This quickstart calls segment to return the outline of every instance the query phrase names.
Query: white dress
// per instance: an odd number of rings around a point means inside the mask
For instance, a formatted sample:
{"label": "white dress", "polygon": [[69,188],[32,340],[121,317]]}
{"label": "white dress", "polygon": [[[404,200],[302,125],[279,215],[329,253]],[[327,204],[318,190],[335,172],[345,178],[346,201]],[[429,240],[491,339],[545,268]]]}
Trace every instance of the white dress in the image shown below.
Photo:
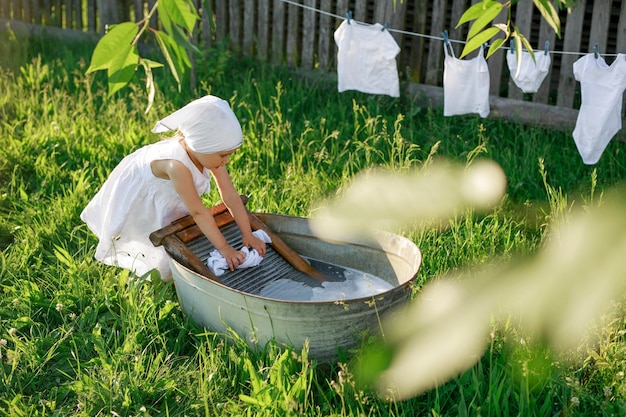
{"label": "white dress", "polygon": [[456,58],[450,45],[444,42],[444,73],[443,77],[444,99],[444,116],[450,116],[476,113],[483,118],[487,117],[490,111],[489,95],[490,81],[489,71],[482,45],[477,56],[472,59],[464,60]]}
{"label": "white dress", "polygon": [[169,180],[159,178],[153,175],[150,165],[153,160],[173,159],[181,162],[191,171],[196,190],[200,196],[210,191],[210,172],[206,169],[200,172],[176,138],[172,138],[146,146],[125,157],[113,171],[95,196],[81,213],[81,218],[99,239],[95,254],[96,259],[106,264],[121,267],[132,271],[138,275],[142,275],[156,267],[164,281],[171,279],[168,256],[163,247],[154,247],[149,238],[150,233],[159,229],[189,213]]}
{"label": "white dress", "polygon": [[521,56],[521,61],[517,77],[514,75],[518,72],[516,52],[506,53],[507,62],[511,77],[518,88],[519,88],[525,93],[536,93],[539,89],[542,83],[549,72],[551,63],[550,55],[542,52],[534,53],[535,61],[528,51],[522,51]]}
{"label": "white dress", "polygon": [[389,31],[379,24],[369,25],[361,24],[353,20],[350,24],[344,20],[334,34],[334,39],[338,48],[337,57],[338,92],[353,90],[371,94],[384,94],[393,97],[399,97],[399,77],[395,58],[400,53],[400,48]]}
{"label": "white dress", "polygon": [[626,87],[626,55],[618,53],[614,61],[609,67],[601,55],[597,57],[592,53],[583,56],[574,63],[573,68],[574,78],[581,83],[581,103],[573,135],[578,150],[585,164],[591,165],[597,163],[604,150],[612,138],[622,128],[622,120],[621,115],[623,94]]}

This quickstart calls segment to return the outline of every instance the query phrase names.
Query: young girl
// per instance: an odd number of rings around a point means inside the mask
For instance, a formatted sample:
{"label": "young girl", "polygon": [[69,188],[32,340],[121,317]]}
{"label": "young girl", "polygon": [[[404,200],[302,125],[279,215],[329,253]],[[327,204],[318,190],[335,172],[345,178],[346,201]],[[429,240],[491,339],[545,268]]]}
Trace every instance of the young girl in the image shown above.
{"label": "young girl", "polygon": [[106,264],[121,267],[142,275],[156,268],[165,282],[172,278],[167,256],[163,247],[154,247],[149,239],[150,233],[188,214],[192,215],[197,225],[228,263],[230,270],[234,270],[245,260],[245,254],[229,245],[217,226],[208,208],[204,206],[200,196],[210,191],[210,173],[216,182],[221,198],[233,216],[242,234],[243,245],[255,249],[263,257],[265,253],[265,242],[253,235],[244,205],[232,182],[225,166],[230,161],[230,155],[238,149],[242,142],[242,131],[239,123],[227,102],[217,97],[209,95],[194,101],[158,122],[152,132],[159,133],[176,130],[178,134],[172,138],[148,145],[125,157],[113,171],[95,196],[81,214],[81,218],[99,239],[94,258]]}

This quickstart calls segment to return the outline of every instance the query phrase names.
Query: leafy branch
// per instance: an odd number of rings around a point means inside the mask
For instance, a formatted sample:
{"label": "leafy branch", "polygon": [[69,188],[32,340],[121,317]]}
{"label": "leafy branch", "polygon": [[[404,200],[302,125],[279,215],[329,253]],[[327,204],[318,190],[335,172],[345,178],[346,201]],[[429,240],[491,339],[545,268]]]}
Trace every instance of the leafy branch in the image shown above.
{"label": "leafy branch", "polygon": [[[157,0],[145,18],[138,22],[125,22],[111,26],[97,44],[92,55],[91,62],[86,73],[103,70],[107,70],[108,80],[108,95],[110,96],[126,86],[131,80],[137,70],[141,65],[146,75],[146,88],[148,92],[148,102],[146,113],[150,110],[153,104],[156,91],[156,85],[152,72],[153,68],[163,67],[164,64],[141,57],[137,46],[142,36],[153,35],[166,63],[178,85],[179,92],[181,87],[181,80],[186,72],[193,66],[187,52],[198,52],[197,47],[192,44],[190,40],[196,23],[200,18],[192,0]],[[150,27],[149,22],[156,13],[162,30]]]}
{"label": "leafy branch", "polygon": [[[466,23],[473,22],[468,33],[465,46],[460,56],[462,58],[486,43],[493,39],[487,52],[487,58],[497,51],[507,41],[512,38],[515,44],[515,49],[518,69],[521,65],[521,51],[524,46],[534,59],[533,49],[528,40],[520,31],[511,17],[510,7],[519,1],[511,1],[501,2],[493,0],[484,0],[471,6],[464,12],[456,26],[457,28]],[[554,31],[559,38],[561,37],[561,26],[557,8],[548,0],[533,0],[534,5],[539,11],[543,18]],[[577,0],[557,0],[557,7],[571,9],[575,4]],[[507,23],[493,23],[493,21],[504,9],[508,9]],[[504,37],[494,39],[499,34],[504,34]]]}

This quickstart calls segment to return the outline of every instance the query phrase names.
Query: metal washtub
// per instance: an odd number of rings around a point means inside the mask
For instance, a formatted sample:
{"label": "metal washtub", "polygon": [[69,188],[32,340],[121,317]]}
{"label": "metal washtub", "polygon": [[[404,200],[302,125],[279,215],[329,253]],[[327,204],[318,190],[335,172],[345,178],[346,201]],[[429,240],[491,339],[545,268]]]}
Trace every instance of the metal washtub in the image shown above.
{"label": "metal washtub", "polygon": [[[374,296],[332,301],[292,301],[277,298],[263,290],[269,283],[283,279],[295,280],[311,287],[318,287],[323,284],[295,267],[270,244],[263,260],[257,267],[227,271],[217,278],[204,263],[213,247],[189,216],[153,233],[151,239],[155,245],[163,245],[170,256],[170,265],[178,298],[183,312],[199,325],[216,332],[228,334],[231,329],[251,346],[261,348],[271,340],[298,350],[308,345],[310,358],[325,361],[335,360],[340,352],[347,353],[358,346],[367,335],[379,332],[381,318],[394,314],[394,310],[410,301],[411,290],[421,264],[421,253],[412,241],[392,233],[378,232],[367,238],[362,237],[340,242],[328,242],[313,236],[306,218],[273,214],[255,213],[254,217],[259,220],[279,239],[309,263],[331,277],[338,273],[336,266],[355,269],[383,279],[392,285],[392,289]],[[235,223],[220,224],[219,215],[215,215],[216,220],[227,241],[236,248],[241,247],[241,236]]]}

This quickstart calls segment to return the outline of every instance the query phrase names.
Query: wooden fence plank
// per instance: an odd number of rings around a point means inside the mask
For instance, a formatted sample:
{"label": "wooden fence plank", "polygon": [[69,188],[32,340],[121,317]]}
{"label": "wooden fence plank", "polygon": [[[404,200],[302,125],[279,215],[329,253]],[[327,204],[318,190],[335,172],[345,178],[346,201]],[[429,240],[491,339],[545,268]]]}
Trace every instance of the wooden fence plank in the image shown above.
{"label": "wooden fence plank", "polygon": [[87,21],[88,31],[93,32],[98,32],[96,14],[96,0],[88,0],[87,3]]}
{"label": "wooden fence plank", "polygon": [[287,7],[288,14],[287,27],[286,60],[288,66],[297,66],[298,64],[300,40],[300,8],[294,5],[290,4]]}
{"label": "wooden fence plank", "polygon": [[73,26],[73,20],[72,16],[73,10],[72,3],[70,0],[66,0],[65,3],[65,8],[64,12],[65,18],[65,22],[64,27],[67,28],[72,28]]}
{"label": "wooden fence plank", "polygon": [[[414,36],[410,42],[410,46],[411,50],[409,60],[411,70],[410,77],[413,82],[423,82],[425,73],[424,63],[428,60],[424,59],[425,53],[424,49],[427,42],[425,38],[421,36]],[[414,16],[412,26],[417,33],[426,34],[427,5],[426,2],[416,2],[414,12]]]}
{"label": "wooden fence plank", "polygon": [[620,53],[626,53],[626,2],[622,2],[621,7],[619,18],[617,34],[616,35],[616,52]]}
{"label": "wooden fence plank", "polygon": [[[380,23],[381,25],[385,23],[386,15],[386,11],[387,7],[389,4],[393,4],[393,2],[379,1],[375,2],[374,13],[374,21],[372,22],[366,22],[369,23]],[[367,19],[363,19],[364,21]]]}
{"label": "wooden fence plank", "polygon": [[80,0],[74,0],[75,5],[76,17],[76,26],[75,24],[76,29],[83,31],[85,30],[83,22],[83,8],[82,1]]}
{"label": "wooden fence plank", "polygon": [[[490,81],[490,95],[500,96],[501,83],[502,79],[503,67],[505,63],[505,50],[501,49],[489,57],[488,62]],[[506,23],[507,19],[508,11],[504,10],[494,19],[494,23]],[[502,38],[504,35],[497,35],[498,38]],[[487,49],[484,53],[487,54]]]}
{"label": "wooden fence plank", "polygon": [[[358,21],[367,22],[367,0],[356,0],[354,3],[353,18]],[[338,13],[339,15],[344,16],[348,9],[344,8],[343,13]]]}
{"label": "wooden fence plank", "polygon": [[[150,21],[149,26],[153,28],[158,28],[158,22],[157,18],[158,13],[154,13],[150,19]],[[157,0],[148,0],[148,10],[152,10],[155,7]]]}
{"label": "wooden fence plank", "polygon": [[134,0],[133,3],[134,21],[137,22],[141,21],[143,18],[144,13],[143,10],[144,4],[143,0]]}
{"label": "wooden fence plank", "polygon": [[[425,83],[432,85],[440,85],[443,77],[443,50],[442,41],[438,39],[433,39],[429,41],[427,61],[427,66],[425,76]],[[445,0],[434,0],[431,20],[432,24],[430,34],[431,36],[440,37],[443,30],[444,31],[446,2]]]}
{"label": "wooden fence plank", "polygon": [[[548,41],[550,45],[554,45],[556,40],[556,35],[553,29],[548,25],[544,19],[542,19],[539,32],[539,43],[535,49],[538,53],[545,53],[545,42]],[[550,96],[552,83],[551,84],[552,72],[554,67],[553,62],[546,77],[536,93],[533,96],[533,102],[548,104]]]}
{"label": "wooden fence plank", "polygon": [[611,8],[611,1],[596,1],[593,5],[592,19],[589,40],[588,52],[594,51],[594,45],[597,44],[601,53],[606,53],[607,48],[606,48],[608,36],[608,31]]}
{"label": "wooden fence plank", "polygon": [[335,13],[340,16],[346,17],[348,12],[351,12],[353,19],[358,20],[363,18],[357,17],[362,13],[364,17],[365,12],[364,7],[361,12],[361,8],[353,10],[349,9],[349,4],[348,0],[336,0],[336,6]]}
{"label": "wooden fence plank", "polygon": [[37,24],[41,24],[42,20],[42,9],[40,6],[37,1],[33,4],[32,13],[32,23]]}
{"label": "wooden fence plank", "polygon": [[333,39],[334,29],[332,25],[334,23],[334,19],[331,20],[331,16],[327,14],[331,12],[331,0],[320,0],[320,10],[327,12],[327,13],[321,13],[319,17],[319,26],[318,49],[318,65],[321,70],[328,70],[331,65],[331,50],[330,46]]}
{"label": "wooden fence plank", "polygon": [[[386,2],[387,7],[386,8],[384,22],[389,23],[389,27],[393,29],[404,30],[405,26],[405,22],[407,7],[407,2],[395,2]],[[402,52],[406,37],[396,32],[390,32],[400,47]]]}
{"label": "wooden fence plank", "polygon": [[[307,70],[313,70],[315,50],[315,43],[317,20],[317,14],[313,11],[309,9],[304,9],[302,15],[303,15],[302,32],[302,50],[300,66]],[[304,0],[304,5],[314,9],[317,8],[317,0]]]}
{"label": "wooden fence plank", "polygon": [[242,0],[229,0],[229,34],[230,44],[233,50],[238,53],[241,53],[242,47],[242,26],[241,22],[242,18],[241,3]]}
{"label": "wooden fence plank", "polygon": [[270,0],[260,0],[258,7],[258,20],[257,43],[257,54],[258,58],[264,61],[267,61],[269,57],[269,47],[270,41],[269,34],[270,18],[269,20],[270,6]]}
{"label": "wooden fence plank", "polygon": [[[468,8],[468,2],[465,0],[454,0],[452,4],[450,15],[450,27],[447,28],[450,40],[465,41],[467,34],[468,25],[466,24],[458,28],[455,28],[463,13]],[[457,42],[451,42],[452,48],[458,58],[461,53],[464,44]]]}
{"label": "wooden fence plank", "polygon": [[244,55],[250,55],[250,56],[254,54],[254,35],[256,31],[256,9],[255,11],[256,0],[244,0],[243,15],[243,39],[242,43],[243,47],[242,51]]}
{"label": "wooden fence plank", "polygon": [[50,4],[50,0],[42,0],[42,20],[44,25],[50,25],[50,11],[51,7]]}
{"label": "wooden fence plank", "polygon": [[[557,106],[568,107],[573,107],[577,82],[574,78],[572,66],[579,56],[572,54],[564,54],[561,59],[561,70],[559,76],[557,102]],[[578,5],[568,17],[565,23],[563,49],[563,51],[570,52],[579,51],[581,46],[582,30],[585,12],[586,0],[579,0]]]}
{"label": "wooden fence plank", "polygon": [[216,28],[216,42],[222,42],[227,38],[228,34],[228,4],[224,1],[219,0],[215,2]]}
{"label": "wooden fence plank", "polygon": [[274,0],[273,6],[272,25],[272,61],[279,64],[282,63],[284,54],[284,21],[285,23],[284,15],[285,3],[279,0]]}
{"label": "wooden fence plank", "polygon": [[[515,11],[515,23],[522,34],[530,34],[533,10],[533,3],[529,1],[523,1],[517,3]],[[508,97],[515,99],[523,99],[524,94],[521,89],[517,87],[512,78],[515,74],[511,74],[509,78],[508,87]]]}
{"label": "wooden fence plank", "polygon": [[211,0],[206,0],[209,6],[205,8],[204,1],[198,0],[199,4],[199,8],[201,9],[201,26],[199,35],[204,47],[207,48],[211,48],[214,46],[212,34],[214,27],[212,22],[213,20],[213,14],[215,6],[215,2]]}

